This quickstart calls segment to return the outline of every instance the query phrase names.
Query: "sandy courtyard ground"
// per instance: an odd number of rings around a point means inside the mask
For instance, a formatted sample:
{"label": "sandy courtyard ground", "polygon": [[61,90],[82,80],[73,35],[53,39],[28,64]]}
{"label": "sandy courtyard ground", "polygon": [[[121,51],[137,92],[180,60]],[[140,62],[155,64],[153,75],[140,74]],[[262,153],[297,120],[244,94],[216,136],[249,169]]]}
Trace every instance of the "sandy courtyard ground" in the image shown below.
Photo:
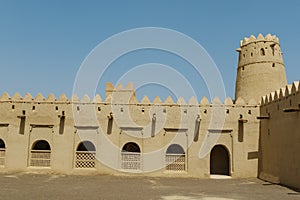
{"label": "sandy courtyard ground", "polygon": [[203,179],[181,178],[170,178],[134,177],[101,175],[89,176],[73,176],[51,175],[25,174],[0,174],[0,200],[28,199],[37,199],[41,200],[46,199],[57,199],[69,200],[86,199],[90,200],[97,199],[111,199],[115,200],[122,199],[149,199],[172,200],[190,200],[201,199],[205,200],[254,199],[277,199],[279,200],[300,199],[300,193],[284,187],[259,180],[254,178],[248,179]]}

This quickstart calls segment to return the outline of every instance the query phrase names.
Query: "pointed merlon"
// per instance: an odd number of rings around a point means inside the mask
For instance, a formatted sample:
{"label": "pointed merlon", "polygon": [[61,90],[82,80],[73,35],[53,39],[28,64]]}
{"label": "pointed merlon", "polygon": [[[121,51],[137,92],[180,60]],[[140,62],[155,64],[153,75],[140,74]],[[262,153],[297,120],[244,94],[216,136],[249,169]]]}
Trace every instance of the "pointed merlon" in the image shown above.
{"label": "pointed merlon", "polygon": [[298,81],[294,82],[293,82],[291,90],[291,94],[294,94],[298,91],[299,83]]}
{"label": "pointed merlon", "polygon": [[235,104],[240,106],[244,106],[245,104],[245,102],[243,98],[241,97],[240,97],[236,100]]}
{"label": "pointed merlon", "polygon": [[269,102],[272,102],[274,99],[275,92],[271,92],[269,95]]}
{"label": "pointed merlon", "polygon": [[266,105],[267,104],[269,103],[268,95],[266,95],[264,100]]}
{"label": "pointed merlon", "polygon": [[179,97],[177,101],[177,104],[180,105],[186,105],[186,102],[184,98],[183,97]]}
{"label": "pointed merlon", "polygon": [[273,36],[272,38],[271,34],[267,34],[265,37],[266,40],[273,40]]}
{"label": "pointed merlon", "polygon": [[129,103],[132,104],[138,104],[138,101],[135,95],[132,95],[129,100]]}
{"label": "pointed merlon", "polygon": [[114,86],[111,82],[107,82],[106,85],[106,90],[112,91],[113,89],[114,91]]}
{"label": "pointed merlon", "polygon": [[90,103],[90,101],[91,101],[89,96],[86,94],[82,97],[81,102],[84,103]]}
{"label": "pointed merlon", "polygon": [[225,101],[224,102],[225,105],[229,105],[229,106],[233,105],[233,102],[231,98],[230,97],[226,97]]}
{"label": "pointed merlon", "polygon": [[291,94],[292,85],[287,85],[286,88],[285,92],[285,96],[287,96]]}
{"label": "pointed merlon", "polygon": [[25,94],[25,95],[23,99],[24,101],[29,102],[33,101],[33,98],[31,94],[29,93]]}
{"label": "pointed merlon", "polygon": [[168,105],[173,104],[174,104],[174,102],[171,96],[168,96],[165,101],[164,104],[170,104]]}
{"label": "pointed merlon", "polygon": [[256,37],[253,35],[251,35],[248,41],[251,42],[256,40]]}
{"label": "pointed merlon", "polygon": [[243,40],[243,45],[247,44],[249,40],[246,36]]}
{"label": "pointed merlon", "polygon": [[54,94],[52,92],[51,95],[50,93],[46,99],[47,102],[52,102],[56,101],[56,98]]}
{"label": "pointed merlon", "polygon": [[217,105],[221,105],[222,103],[219,98],[220,97],[215,97],[212,102],[212,104]]}
{"label": "pointed merlon", "polygon": [[240,40],[240,46],[243,46],[244,42],[243,40]]}
{"label": "pointed merlon", "polygon": [[153,101],[153,104],[162,104],[162,102],[159,96],[156,96]]}
{"label": "pointed merlon", "polygon": [[248,103],[248,105],[255,106],[257,105],[257,103],[254,99],[250,99]]}
{"label": "pointed merlon", "polygon": [[146,96],[145,95],[141,101],[142,104],[150,104],[151,103],[148,97]]}
{"label": "pointed merlon", "polygon": [[18,101],[22,100],[22,97],[20,93],[18,92],[17,92],[12,96],[12,100],[17,100]]}
{"label": "pointed merlon", "polygon": [[196,98],[194,97],[196,96],[192,96],[189,100],[188,104],[191,105],[198,105],[198,102]]}
{"label": "pointed merlon", "polygon": [[70,99],[71,102],[79,102],[79,97],[75,94],[73,94]]}
{"label": "pointed merlon", "polygon": [[200,102],[200,105],[206,105],[204,106],[210,105],[210,103],[208,99],[206,99],[208,98],[204,96],[204,98],[203,96]]}
{"label": "pointed merlon", "polygon": [[123,85],[124,84],[120,83],[116,86],[116,89],[117,91],[122,90],[124,89]]}
{"label": "pointed merlon", "polygon": [[11,100],[11,99],[8,93],[6,91],[5,94],[4,92],[0,98],[0,101],[7,101]]}
{"label": "pointed merlon", "polygon": [[45,100],[44,96],[40,93],[38,93],[34,100],[35,101],[40,102]]}
{"label": "pointed merlon", "polygon": [[134,90],[134,84],[131,82],[129,82],[126,86],[126,90]]}
{"label": "pointed merlon", "polygon": [[22,99],[22,95],[21,97],[20,93],[17,92],[13,95],[12,100],[15,101],[21,101]]}
{"label": "pointed merlon", "polygon": [[274,96],[274,100],[277,100],[279,98],[279,94],[280,90],[276,90]]}
{"label": "pointed merlon", "polygon": [[257,39],[258,40],[265,40],[264,36],[260,33],[259,32]]}
{"label": "pointed merlon", "polygon": [[65,94],[61,94],[59,98],[58,99],[59,102],[67,102],[68,100],[67,96]]}
{"label": "pointed merlon", "polygon": [[98,94],[96,94],[93,100],[94,103],[101,103],[102,101],[102,99],[100,95]]}
{"label": "pointed merlon", "polygon": [[106,103],[112,103],[112,96],[111,95],[107,96],[107,98],[105,100]]}
{"label": "pointed merlon", "polygon": [[265,96],[262,96],[260,102],[261,105],[264,105],[265,103]]}
{"label": "pointed merlon", "polygon": [[279,98],[283,98],[285,96],[285,92],[286,88],[280,88],[279,97]]}

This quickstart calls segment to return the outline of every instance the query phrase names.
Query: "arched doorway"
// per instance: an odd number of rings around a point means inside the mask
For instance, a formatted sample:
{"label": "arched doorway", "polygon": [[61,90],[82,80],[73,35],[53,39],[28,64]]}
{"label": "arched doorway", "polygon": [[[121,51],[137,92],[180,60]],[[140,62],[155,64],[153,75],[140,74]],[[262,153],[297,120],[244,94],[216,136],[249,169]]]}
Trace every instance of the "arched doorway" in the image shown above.
{"label": "arched doorway", "polygon": [[141,153],[140,148],[137,144],[133,142],[128,142],[130,143],[127,143],[123,146],[121,154],[121,168],[127,170],[137,170],[141,169]]}
{"label": "arched doorway", "polygon": [[185,152],[183,148],[179,145],[177,144],[173,144],[169,146],[166,152],[166,170],[173,171],[184,171],[185,169]]}
{"label": "arched doorway", "polygon": [[1,138],[0,141],[0,166],[5,166],[6,149],[6,147],[5,143]]}
{"label": "arched doorway", "polygon": [[40,167],[50,167],[51,155],[51,148],[48,142],[44,140],[37,140],[32,146],[32,148],[30,154],[30,159],[29,166]]}
{"label": "arched doorway", "polygon": [[80,142],[76,150],[75,157],[76,155],[75,164],[75,168],[95,168],[95,163],[96,151],[95,147],[93,143],[89,141],[82,141],[84,142]]}
{"label": "arched doorway", "polygon": [[220,145],[215,145],[211,151],[210,158],[210,174],[229,175],[230,175],[230,161],[229,154],[227,150],[224,146]]}

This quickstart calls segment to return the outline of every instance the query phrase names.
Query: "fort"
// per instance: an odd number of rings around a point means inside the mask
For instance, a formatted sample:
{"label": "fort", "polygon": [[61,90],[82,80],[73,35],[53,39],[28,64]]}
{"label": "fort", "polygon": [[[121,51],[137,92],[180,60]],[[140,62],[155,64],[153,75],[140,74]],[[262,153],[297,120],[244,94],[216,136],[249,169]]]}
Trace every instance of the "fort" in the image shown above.
{"label": "fort", "polygon": [[[47,173],[82,174],[104,173],[109,174],[126,174],[137,173],[150,176],[207,177],[213,174],[227,175],[234,178],[255,177],[293,187],[300,188],[300,136],[299,132],[300,90],[299,81],[287,86],[286,75],[278,38],[269,34],[265,36],[260,35],[242,40],[238,49],[239,57],[237,72],[235,100],[228,97],[222,103],[217,96],[210,102],[205,96],[198,103],[194,96],[187,101],[181,98],[175,101],[169,96],[164,102],[157,96],[152,102],[145,96],[140,102],[136,98],[133,84],[115,86],[111,83],[106,83],[106,97],[97,96],[91,98],[86,95],[79,99],[75,94],[69,99],[63,94],[57,98],[52,94],[46,97],[39,93],[35,98],[28,94],[23,97],[17,93],[11,97],[5,92],[0,99],[0,172],[23,171]],[[222,126],[214,126],[213,120],[222,120]],[[214,142],[207,145],[208,140]]]}

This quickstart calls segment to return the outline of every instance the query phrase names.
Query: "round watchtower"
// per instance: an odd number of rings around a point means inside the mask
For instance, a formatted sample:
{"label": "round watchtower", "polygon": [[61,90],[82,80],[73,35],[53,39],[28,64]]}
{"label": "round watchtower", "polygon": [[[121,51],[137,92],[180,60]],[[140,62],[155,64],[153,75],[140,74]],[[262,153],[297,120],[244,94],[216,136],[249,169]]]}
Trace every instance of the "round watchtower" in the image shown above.
{"label": "round watchtower", "polygon": [[237,73],[235,99],[242,97],[247,103],[250,99],[254,99],[258,102],[262,96],[274,91],[279,88],[283,87],[287,84],[286,75],[282,54],[280,48],[279,39],[275,35],[273,36],[269,34],[264,37],[260,33],[256,39],[252,34],[249,38],[244,38],[241,42],[240,46],[237,50],[239,53],[239,57]]}

